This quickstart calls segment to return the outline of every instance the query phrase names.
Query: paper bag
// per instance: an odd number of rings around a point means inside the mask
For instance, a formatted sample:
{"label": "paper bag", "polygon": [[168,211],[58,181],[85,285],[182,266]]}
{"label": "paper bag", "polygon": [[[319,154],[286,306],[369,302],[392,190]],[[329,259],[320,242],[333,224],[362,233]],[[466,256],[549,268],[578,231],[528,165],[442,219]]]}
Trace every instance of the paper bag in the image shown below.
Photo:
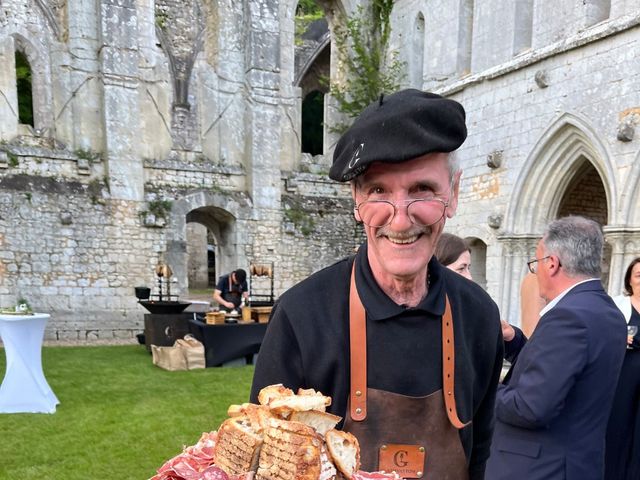
{"label": "paper bag", "polygon": [[182,349],[171,346],[157,346],[152,344],[151,347],[153,364],[163,369],[172,371],[181,370],[187,370],[187,364],[185,356]]}
{"label": "paper bag", "polygon": [[205,350],[204,345],[191,334],[187,334],[184,338],[176,341],[175,346],[182,350],[186,363],[186,368],[190,370],[200,368],[205,368]]}

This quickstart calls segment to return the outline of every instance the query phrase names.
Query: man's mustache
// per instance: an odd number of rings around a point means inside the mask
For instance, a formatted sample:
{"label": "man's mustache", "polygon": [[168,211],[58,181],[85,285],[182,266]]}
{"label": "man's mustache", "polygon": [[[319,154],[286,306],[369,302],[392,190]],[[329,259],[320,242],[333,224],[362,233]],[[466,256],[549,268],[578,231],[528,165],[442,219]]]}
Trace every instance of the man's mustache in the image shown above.
{"label": "man's mustache", "polygon": [[412,224],[411,228],[407,230],[401,232],[393,231],[389,226],[381,227],[377,230],[375,234],[376,238],[383,237],[388,237],[388,238],[401,240],[413,237],[422,234],[431,235],[432,231],[432,226],[420,226]]}

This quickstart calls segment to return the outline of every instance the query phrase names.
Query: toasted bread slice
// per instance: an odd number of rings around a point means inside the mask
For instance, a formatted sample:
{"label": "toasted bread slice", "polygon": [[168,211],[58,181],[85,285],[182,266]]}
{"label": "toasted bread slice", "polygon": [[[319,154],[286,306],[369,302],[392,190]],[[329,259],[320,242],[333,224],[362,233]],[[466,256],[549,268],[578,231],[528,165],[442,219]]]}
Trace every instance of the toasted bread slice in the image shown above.
{"label": "toasted bread slice", "polygon": [[334,429],[326,432],[325,437],[326,444],[331,458],[337,468],[346,478],[351,479],[352,475],[360,469],[360,452],[359,443],[355,436],[350,433]]}
{"label": "toasted bread slice", "polygon": [[269,402],[269,406],[274,413],[281,416],[287,420],[290,416],[293,411],[303,411],[316,410],[322,412],[326,411],[326,406],[331,405],[331,398],[314,391],[314,393],[307,393],[303,395],[293,395],[272,399]]}
{"label": "toasted bread slice", "polygon": [[231,418],[241,416],[248,417],[251,427],[258,433],[262,433],[266,425],[269,418],[275,418],[275,414],[271,411],[269,407],[265,405],[258,405],[251,403],[244,403],[240,405],[231,405],[228,409],[228,414]]}
{"label": "toasted bread slice", "polygon": [[258,465],[259,457],[263,441],[263,435],[254,428],[248,416],[238,416],[225,420],[220,427],[214,452],[214,459],[216,464],[228,474],[233,475],[238,475],[248,471],[255,471]]}
{"label": "toasted bread slice", "polygon": [[321,473],[321,451],[323,443],[321,438],[314,429],[302,423],[271,419],[268,427],[265,431],[264,443],[260,456],[258,469],[256,475],[256,480],[318,480]]}
{"label": "toasted bread slice", "polygon": [[285,387],[281,384],[275,384],[262,388],[258,395],[258,400],[261,405],[267,405],[273,400],[279,398],[286,397],[294,395],[294,392],[290,389]]}
{"label": "toasted bread slice", "polygon": [[248,406],[248,405],[252,405],[249,403],[245,403],[241,404],[233,404],[228,407],[227,414],[230,417],[234,417],[242,415],[244,415]]}
{"label": "toasted bread slice", "polygon": [[291,413],[290,420],[303,423],[315,429],[320,435],[324,436],[326,432],[336,427],[336,426],[342,419],[341,417],[325,412],[314,410],[309,410],[307,411],[295,411]]}

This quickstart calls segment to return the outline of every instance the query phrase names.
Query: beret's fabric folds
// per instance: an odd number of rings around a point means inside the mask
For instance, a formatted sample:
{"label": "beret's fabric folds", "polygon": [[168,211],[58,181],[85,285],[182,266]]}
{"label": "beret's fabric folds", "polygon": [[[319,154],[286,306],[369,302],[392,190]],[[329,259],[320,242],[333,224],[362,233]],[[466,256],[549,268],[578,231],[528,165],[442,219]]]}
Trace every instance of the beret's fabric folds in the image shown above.
{"label": "beret's fabric folds", "polygon": [[463,143],[467,135],[464,108],[457,102],[435,94],[414,89],[407,89],[382,97],[369,105],[360,115],[338,142],[334,152],[333,162],[329,175],[331,179],[343,182],[348,181],[363,173],[372,162],[398,163],[416,158],[429,153],[454,151]]}

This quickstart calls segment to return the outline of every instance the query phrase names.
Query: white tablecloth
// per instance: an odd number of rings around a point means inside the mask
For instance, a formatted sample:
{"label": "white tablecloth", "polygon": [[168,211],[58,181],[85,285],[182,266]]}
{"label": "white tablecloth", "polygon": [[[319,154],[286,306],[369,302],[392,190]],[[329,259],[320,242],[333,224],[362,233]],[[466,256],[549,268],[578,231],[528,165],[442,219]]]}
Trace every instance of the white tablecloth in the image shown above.
{"label": "white tablecloth", "polygon": [[50,315],[37,313],[32,315],[0,315],[0,336],[4,345],[6,357],[6,373],[0,389],[0,413],[55,413],[56,405],[60,403],[47,382],[42,369],[41,350],[46,323]]}

